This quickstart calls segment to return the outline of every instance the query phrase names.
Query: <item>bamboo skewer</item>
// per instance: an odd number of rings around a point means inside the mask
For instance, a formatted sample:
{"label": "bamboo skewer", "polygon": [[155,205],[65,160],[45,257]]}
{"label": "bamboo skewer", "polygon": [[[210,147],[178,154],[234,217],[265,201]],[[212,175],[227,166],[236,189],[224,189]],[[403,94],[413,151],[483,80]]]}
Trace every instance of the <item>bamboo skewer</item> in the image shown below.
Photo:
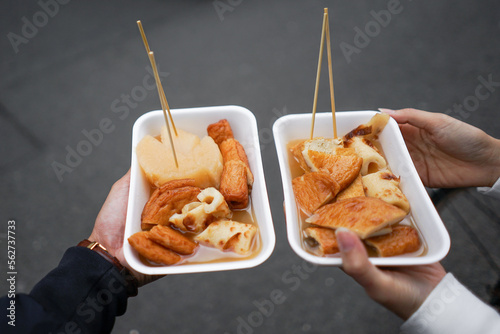
{"label": "bamboo skewer", "polygon": [[160,80],[155,61],[154,54],[151,50],[148,54],[150,61],[152,65],[158,92],[162,106],[162,108],[164,116],[166,122],[166,126],[168,133],[172,150],[174,157],[175,163],[177,168],[179,167],[175,149],[174,146],[172,137],[168,120],[166,113],[166,109],[164,104],[161,98],[161,85]]}
{"label": "bamboo skewer", "polygon": [[[160,101],[162,105],[162,108],[166,108],[168,112],[169,117],[176,136],[178,136],[178,135],[175,124],[173,120],[171,112],[164,91],[163,87],[160,79],[159,83],[160,95]],[[149,53],[151,52],[144,30],[142,26],[142,23],[139,19],[137,22],[146,51],[149,57]],[[168,122],[165,114],[165,120],[168,125]],[[153,67],[153,63],[151,63],[152,68]]]}
{"label": "bamboo skewer", "polygon": [[138,25],[144,44],[144,45],[148,54],[152,50],[150,50],[144,30],[142,26],[142,22],[139,20],[138,19],[137,24]]}
{"label": "bamboo skewer", "polygon": [[330,93],[331,101],[331,110],[332,114],[333,130],[334,138],[337,138],[336,116],[335,111],[336,113],[335,103],[334,92],[333,75],[332,64],[331,49],[330,34],[329,25],[328,8],[325,8],[324,11],[326,15],[326,32],[325,37],[327,41],[327,56],[328,60],[329,78]]}
{"label": "bamboo skewer", "polygon": [[327,13],[325,13],[323,17],[323,21],[321,39],[319,57],[318,64],[316,81],[315,88],[313,104],[312,117],[311,130],[310,135],[310,139],[313,139],[313,135],[315,122],[315,116],[317,105],[317,101],[319,84],[321,67],[323,51],[324,48],[325,26],[327,18]]}
{"label": "bamboo skewer", "polygon": [[334,138],[338,137],[337,136],[337,132],[335,112],[336,111],[335,106],[333,76],[331,53],[330,33],[329,28],[328,8],[325,8],[324,11],[322,31],[321,37],[320,50],[317,73],[315,89],[313,104],[311,128],[310,139],[314,138],[313,137],[315,121],[315,117],[317,106],[317,101],[321,67],[323,51],[324,47],[324,40],[327,39],[327,56],[328,60],[329,80],[331,103],[332,116],[333,126],[333,130]]}

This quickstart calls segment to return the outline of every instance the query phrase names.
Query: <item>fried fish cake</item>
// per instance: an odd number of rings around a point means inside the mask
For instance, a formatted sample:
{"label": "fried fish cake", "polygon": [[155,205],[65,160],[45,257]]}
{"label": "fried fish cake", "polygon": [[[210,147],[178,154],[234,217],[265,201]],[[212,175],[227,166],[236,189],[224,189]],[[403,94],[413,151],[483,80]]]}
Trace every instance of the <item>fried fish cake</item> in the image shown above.
{"label": "fried fish cake", "polygon": [[413,227],[403,225],[393,226],[392,232],[382,236],[372,237],[365,240],[366,244],[375,248],[379,256],[386,257],[400,255],[415,252],[421,248],[421,242],[419,238],[418,233]]}
{"label": "fried fish cake", "polygon": [[302,169],[306,172],[311,171],[311,168],[308,157],[308,153],[311,151],[320,152],[328,154],[333,154],[336,148],[340,148],[344,146],[341,138],[330,138],[318,137],[309,140],[305,140],[295,145],[291,150],[292,153]]}
{"label": "fried fish cake", "polygon": [[189,255],[193,253],[196,249],[198,245],[194,242],[185,236],[181,233],[175,230],[168,226],[155,225],[148,233],[148,238],[164,247],[169,249],[179,254],[185,255]]}
{"label": "fried fish cake", "polygon": [[158,264],[171,265],[178,263],[182,259],[180,255],[168,249],[153,241],[149,237],[149,232],[138,232],[129,237],[128,240],[132,247],[142,256],[148,260]]}
{"label": "fried fish cake", "polygon": [[306,235],[311,238],[315,240],[318,244],[318,251],[319,255],[323,256],[329,254],[334,254],[340,252],[338,244],[334,230],[328,228],[316,227],[309,227],[305,229]]}
{"label": "fried fish cake", "polygon": [[360,158],[354,155],[334,155],[313,151],[309,151],[308,155],[312,164],[311,171],[326,171],[331,174],[340,186],[341,190],[345,189],[352,183],[359,173],[361,168],[363,159]]}
{"label": "fried fish cake", "polygon": [[234,137],[229,122],[224,119],[216,123],[209,125],[207,129],[209,136],[213,138],[218,145],[222,155],[224,164],[220,180],[220,185],[219,189],[231,209],[243,209],[248,205],[249,199],[249,194],[253,185],[254,179],[253,175],[250,169],[248,158],[242,145]]}
{"label": "fried fish cake", "polygon": [[151,225],[168,225],[171,216],[176,213],[180,213],[183,207],[187,204],[197,200],[197,196],[202,192],[200,188],[192,186],[194,180],[186,179],[188,180],[176,180],[168,182],[155,190],[148,201],[145,205],[141,217],[141,226],[145,229],[151,228]]}
{"label": "fried fish cake", "polygon": [[305,214],[310,215],[321,206],[334,198],[340,190],[340,186],[330,174],[325,172],[311,172],[295,178],[292,181],[292,185],[296,200],[299,207]]}
{"label": "fried fish cake", "polygon": [[241,161],[245,164],[246,168],[246,174],[247,182],[250,187],[253,185],[254,178],[250,168],[249,162],[247,156],[243,147],[239,141],[233,138],[229,138],[221,143],[219,146],[223,159],[224,163],[232,160]]}
{"label": "fried fish cake", "polygon": [[215,123],[211,124],[207,127],[207,132],[210,137],[214,140],[217,145],[219,145],[224,141],[230,138],[234,138],[234,136],[231,128],[229,122],[225,119],[223,119]]}
{"label": "fried fish cake", "polygon": [[336,199],[337,201],[344,200],[349,198],[358,197],[364,197],[365,195],[362,179],[361,174],[359,174],[356,178],[348,187],[337,194]]}
{"label": "fried fish cake", "polygon": [[400,222],[406,216],[406,212],[395,206],[389,204],[379,199],[370,197],[356,197],[325,205],[320,208],[310,217],[305,221],[318,226],[331,228],[335,229],[341,227],[349,229],[357,234],[361,239],[365,239],[387,226]]}
{"label": "fried fish cake", "polygon": [[247,182],[247,170],[245,165],[242,161],[236,160],[230,160],[225,163],[222,174],[220,187],[219,191],[223,196],[230,208],[235,209],[242,209],[246,208],[249,202],[249,190]]}
{"label": "fried fish cake", "polygon": [[299,164],[303,171],[307,172],[311,171],[305,160],[302,152],[304,151],[306,141],[305,140],[298,143],[294,146],[291,148],[291,152],[295,159]]}

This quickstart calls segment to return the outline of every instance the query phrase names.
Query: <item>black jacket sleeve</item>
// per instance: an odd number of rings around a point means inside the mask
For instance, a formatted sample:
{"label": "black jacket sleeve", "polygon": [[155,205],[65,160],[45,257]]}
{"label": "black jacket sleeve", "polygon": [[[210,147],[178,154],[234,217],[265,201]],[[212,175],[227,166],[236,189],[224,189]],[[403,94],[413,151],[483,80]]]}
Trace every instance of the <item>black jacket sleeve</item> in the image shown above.
{"label": "black jacket sleeve", "polygon": [[[23,294],[16,294],[14,299],[4,295],[0,300],[0,306],[4,313],[0,325],[0,333],[50,333],[54,334],[65,333],[83,334],[88,333],[110,333],[114,325],[115,317],[125,313],[127,304],[127,282],[115,266],[95,252],[83,247],[72,247],[66,251],[57,268],[53,270],[36,285],[29,295]],[[12,310],[12,299],[15,307],[13,314]]]}

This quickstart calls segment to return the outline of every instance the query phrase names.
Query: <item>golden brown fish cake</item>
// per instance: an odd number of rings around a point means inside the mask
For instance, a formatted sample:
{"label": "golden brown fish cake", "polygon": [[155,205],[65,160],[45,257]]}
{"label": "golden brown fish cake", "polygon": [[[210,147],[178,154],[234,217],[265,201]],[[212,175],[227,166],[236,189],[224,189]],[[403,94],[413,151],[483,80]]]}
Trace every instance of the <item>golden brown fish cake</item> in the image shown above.
{"label": "golden brown fish cake", "polygon": [[334,155],[345,156],[357,156],[356,152],[353,148],[347,147],[338,147],[334,149]]}
{"label": "golden brown fish cake", "polygon": [[319,255],[323,256],[329,254],[334,254],[340,252],[338,245],[337,239],[335,235],[335,231],[331,229],[327,228],[317,227],[309,227],[304,230],[307,236],[314,239],[318,244],[318,251]]}
{"label": "golden brown fish cake", "polygon": [[302,151],[303,153],[305,146],[305,140],[298,143],[291,149],[292,154],[297,162],[298,162],[303,171],[308,172],[311,170],[305,161]]}
{"label": "golden brown fish cake", "polygon": [[181,233],[175,230],[168,226],[157,225],[149,231],[148,238],[164,247],[169,249],[179,254],[185,255],[189,255],[193,253],[196,249],[198,245],[194,242],[185,236]]}
{"label": "golden brown fish cake", "polygon": [[343,147],[343,142],[341,138],[330,138],[318,137],[309,140],[305,140],[295,145],[291,150],[292,153],[302,169],[306,172],[311,171],[311,165],[309,157],[309,152],[320,152],[328,154],[335,154],[336,150]]}
{"label": "golden brown fish cake", "polygon": [[321,172],[311,172],[295,178],[292,181],[292,185],[296,200],[299,207],[305,214],[310,215],[322,205],[333,199],[336,196],[340,189],[339,185],[329,173]]}
{"label": "golden brown fish cake", "polygon": [[361,175],[359,173],[356,178],[348,187],[337,194],[336,199],[337,201],[344,200],[349,198],[358,197],[364,197],[365,195],[364,188]]}
{"label": "golden brown fish cake", "polygon": [[248,205],[251,188],[253,184],[254,178],[250,168],[248,158],[242,145],[234,138],[229,122],[224,119],[208,126],[207,130],[209,134],[218,145],[222,155],[224,164],[221,176],[219,189],[231,209],[243,209]]}
{"label": "golden brown fish cake", "polygon": [[148,260],[158,264],[171,265],[175,264],[181,261],[181,256],[174,252],[160,245],[153,241],[149,237],[149,232],[138,232],[129,237],[128,240],[132,247],[142,256]]}
{"label": "golden brown fish cake", "polygon": [[250,187],[253,185],[254,178],[250,168],[249,162],[247,156],[243,147],[239,141],[233,138],[229,138],[221,143],[219,146],[223,159],[224,163],[232,160],[241,161],[245,164],[247,173],[247,182]]}
{"label": "golden brown fish cake", "polygon": [[362,159],[353,155],[334,155],[313,151],[309,151],[308,155],[314,165],[311,169],[313,171],[326,171],[331,174],[340,186],[341,190],[345,189],[352,183],[359,173],[362,165]]}
{"label": "golden brown fish cake", "polygon": [[379,256],[386,257],[400,255],[415,252],[421,248],[421,242],[419,238],[418,233],[413,227],[403,225],[393,226],[392,232],[382,236],[372,237],[365,240],[366,244],[375,248]]}
{"label": "golden brown fish cake", "polygon": [[224,141],[230,138],[234,138],[233,133],[231,127],[229,123],[226,119],[223,119],[215,123],[211,124],[207,127],[207,132],[210,137],[214,140],[217,145],[219,145]]}
{"label": "golden brown fish cake", "polygon": [[241,161],[237,160],[230,160],[224,164],[221,180],[220,191],[230,208],[235,209],[242,209],[246,208],[249,202],[249,192],[246,175],[247,173],[245,164]]}
{"label": "golden brown fish cake", "polygon": [[370,197],[356,197],[325,205],[317,210],[313,215],[306,220],[306,222],[319,226],[331,228],[335,229],[341,227],[349,229],[357,234],[362,239],[368,238],[373,234],[387,226],[397,223],[403,219],[406,215],[404,211],[379,199]]}
{"label": "golden brown fish cake", "polygon": [[176,180],[168,182],[155,190],[144,207],[141,217],[141,227],[146,229],[152,225],[168,225],[171,216],[176,213],[180,213],[184,205],[197,200],[197,195],[201,192],[200,188],[188,185],[186,184],[192,184],[193,180],[188,179],[186,180]]}

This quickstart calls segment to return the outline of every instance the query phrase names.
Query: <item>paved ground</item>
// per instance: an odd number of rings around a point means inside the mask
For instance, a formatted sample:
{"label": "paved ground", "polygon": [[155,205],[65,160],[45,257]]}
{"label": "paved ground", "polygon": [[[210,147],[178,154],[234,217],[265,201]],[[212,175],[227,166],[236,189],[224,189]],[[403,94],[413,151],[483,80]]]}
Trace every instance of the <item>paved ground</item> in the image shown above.
{"label": "paved ground", "polygon": [[[367,298],[361,288],[337,268],[319,268],[303,279],[291,272],[296,265],[305,265],[291,250],[286,239],[278,165],[270,129],[277,116],[311,111],[323,7],[330,7],[337,110],[360,110],[381,107],[414,107],[435,111],[445,111],[500,138],[498,119],[500,70],[499,60],[500,4],[494,1],[444,1],[434,2],[400,1],[389,18],[379,13],[398,1],[180,1],[74,1],[43,9],[43,1],[8,1],[0,3],[0,114],[1,246],[5,249],[7,219],[17,220],[17,291],[26,292],[57,263],[65,249],[89,235],[97,213],[112,183],[129,169],[132,123],[144,112],[160,108],[155,90],[144,96],[124,97],[143,85],[148,62],[134,21],[141,18],[165,80],[165,89],[172,108],[236,104],[252,110],[257,117],[263,149],[263,159],[277,238],[276,250],[266,263],[252,270],[167,277],[142,289],[139,296],[130,300],[127,314],[117,320],[114,333],[236,333],[242,321],[255,324],[246,333],[395,333],[402,321]],[[492,288],[500,278],[499,202],[477,194],[474,189],[437,191],[434,198],[453,241],[450,253],[442,263],[486,302],[492,299]],[[60,181],[51,166],[54,161],[63,162],[68,151],[85,139],[82,131],[95,129],[107,117],[116,127]],[[286,300],[258,323],[257,307],[275,288],[284,291]],[[319,110],[329,110],[327,75],[324,71],[319,97]],[[5,268],[6,250],[0,251],[1,268]],[[1,294],[7,293],[4,278],[0,282]],[[127,109],[127,114],[115,113],[118,106]],[[478,90],[485,80],[496,83]],[[366,28],[369,35],[359,37]]]}

